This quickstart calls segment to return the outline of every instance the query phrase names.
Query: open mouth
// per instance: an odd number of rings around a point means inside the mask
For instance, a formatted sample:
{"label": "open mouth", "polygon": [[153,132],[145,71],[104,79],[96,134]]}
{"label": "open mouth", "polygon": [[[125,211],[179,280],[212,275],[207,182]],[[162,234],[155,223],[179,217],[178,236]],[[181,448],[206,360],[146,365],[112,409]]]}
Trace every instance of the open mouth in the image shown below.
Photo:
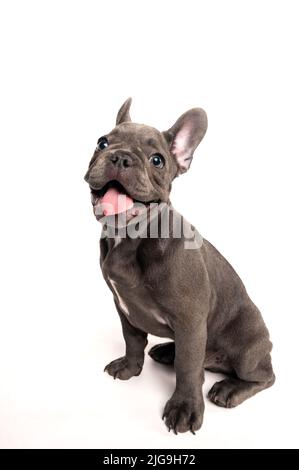
{"label": "open mouth", "polygon": [[91,188],[92,203],[94,207],[94,212],[96,216],[108,216],[125,213],[129,213],[131,217],[139,215],[142,211],[142,205],[143,207],[143,211],[152,203],[159,203],[158,199],[147,202],[142,201],[132,198],[121,183],[116,180],[111,180],[107,184],[98,190]]}

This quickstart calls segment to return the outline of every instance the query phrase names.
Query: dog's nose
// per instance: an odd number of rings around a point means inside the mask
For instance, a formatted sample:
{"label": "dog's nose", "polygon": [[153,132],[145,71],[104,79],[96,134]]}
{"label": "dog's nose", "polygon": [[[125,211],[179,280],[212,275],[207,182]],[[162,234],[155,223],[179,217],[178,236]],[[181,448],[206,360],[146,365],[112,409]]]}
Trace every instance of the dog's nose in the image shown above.
{"label": "dog's nose", "polygon": [[110,158],[111,161],[114,165],[119,167],[120,168],[124,168],[124,169],[132,166],[132,161],[131,157],[127,155],[123,155],[113,154]]}

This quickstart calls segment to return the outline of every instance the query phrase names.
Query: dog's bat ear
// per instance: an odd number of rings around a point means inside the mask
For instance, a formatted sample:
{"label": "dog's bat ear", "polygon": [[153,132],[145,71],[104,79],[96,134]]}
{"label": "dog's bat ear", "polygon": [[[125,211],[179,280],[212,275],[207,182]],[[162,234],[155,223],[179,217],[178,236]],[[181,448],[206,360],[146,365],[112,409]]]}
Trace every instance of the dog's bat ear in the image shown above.
{"label": "dog's bat ear", "polygon": [[168,143],[172,154],[178,163],[179,169],[178,173],[184,173],[189,169],[193,156],[195,150],[206,133],[207,127],[207,116],[204,110],[200,108],[195,108],[184,113],[168,131],[162,132]]}
{"label": "dog's bat ear", "polygon": [[131,120],[130,113],[129,113],[132,100],[132,98],[128,98],[121,107],[118,112],[116,120],[116,125],[118,125],[125,122],[131,122]]}

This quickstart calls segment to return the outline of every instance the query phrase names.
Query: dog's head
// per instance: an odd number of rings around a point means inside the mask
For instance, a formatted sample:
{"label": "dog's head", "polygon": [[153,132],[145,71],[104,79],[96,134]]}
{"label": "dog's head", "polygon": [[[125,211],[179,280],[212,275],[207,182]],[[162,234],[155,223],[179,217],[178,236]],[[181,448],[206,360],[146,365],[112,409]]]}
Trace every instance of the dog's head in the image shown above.
{"label": "dog's head", "polygon": [[126,212],[130,215],[134,215],[134,207],[140,203],[147,206],[154,202],[168,202],[172,179],[188,170],[192,160],[194,151],[202,139],[207,129],[207,119],[206,114],[201,108],[194,108],[183,114],[169,130],[161,132],[147,125],[132,123],[129,112],[132,99],[128,99],[119,110],[116,121],[116,127],[109,133],[99,138],[85,178],[90,187],[94,209],[96,214],[112,215]]}

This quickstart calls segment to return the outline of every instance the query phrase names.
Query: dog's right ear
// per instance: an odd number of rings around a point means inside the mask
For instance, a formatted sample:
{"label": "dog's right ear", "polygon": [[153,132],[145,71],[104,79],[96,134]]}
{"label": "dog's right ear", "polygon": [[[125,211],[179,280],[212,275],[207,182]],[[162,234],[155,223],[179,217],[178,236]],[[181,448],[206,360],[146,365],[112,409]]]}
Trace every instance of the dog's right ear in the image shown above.
{"label": "dog's right ear", "polygon": [[118,112],[116,120],[116,125],[118,125],[125,122],[131,122],[131,120],[130,113],[129,113],[132,100],[132,98],[128,98],[125,102],[121,107]]}

